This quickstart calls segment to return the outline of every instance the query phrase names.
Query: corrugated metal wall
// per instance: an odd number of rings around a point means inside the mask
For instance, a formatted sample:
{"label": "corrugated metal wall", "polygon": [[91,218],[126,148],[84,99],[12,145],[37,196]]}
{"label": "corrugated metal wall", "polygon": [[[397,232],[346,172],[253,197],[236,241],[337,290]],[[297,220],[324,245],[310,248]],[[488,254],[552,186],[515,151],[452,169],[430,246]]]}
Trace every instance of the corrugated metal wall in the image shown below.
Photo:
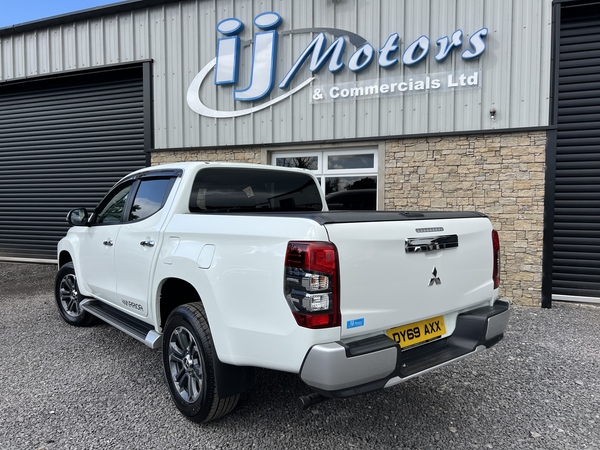
{"label": "corrugated metal wall", "polygon": [[592,3],[584,6],[563,6],[560,29],[557,143],[552,292],[556,299],[566,300],[565,296],[588,297],[600,297],[600,2]]}
{"label": "corrugated metal wall", "polygon": [[[0,81],[147,59],[154,60],[154,89],[155,147],[160,149],[241,144],[283,143],[340,139],[544,126],[548,124],[548,103],[550,59],[551,0],[375,0],[319,0],[305,1],[279,0],[198,0],[175,3],[3,37],[0,43]],[[401,38],[399,57],[406,46],[422,35],[429,36],[432,48],[426,61],[410,68],[401,63],[388,70],[382,69],[375,63],[358,75],[345,69],[334,75],[324,69],[317,73],[319,84],[329,84],[390,77],[405,77],[415,74],[446,72],[465,69],[481,69],[482,87],[459,92],[435,93],[333,103],[315,104],[310,102],[311,90],[305,89],[288,100],[254,114],[238,118],[218,119],[200,117],[186,105],[186,90],[196,74],[214,58],[217,39],[216,24],[225,18],[236,17],[244,22],[243,41],[251,40],[256,29],[252,21],[257,14],[272,10],[281,14],[277,84],[312,38],[310,34],[284,34],[285,31],[319,27],[344,29],[360,34],[378,50],[392,33],[398,32]],[[467,48],[469,35],[483,27],[488,27],[487,49],[479,61],[463,61],[458,51],[441,64],[434,60],[437,39],[460,29],[464,31],[463,50]],[[201,89],[202,100],[212,108],[235,109],[231,87],[215,88],[210,77]],[[238,88],[244,88],[249,81],[251,46],[242,46],[243,57]],[[291,87],[308,78],[310,73],[305,64]],[[355,48],[348,44],[344,57],[345,63]],[[497,109],[496,122],[489,119],[490,108]],[[275,87],[272,98],[283,92]]]}
{"label": "corrugated metal wall", "polygon": [[66,214],[71,208],[86,207],[92,210],[112,185],[127,173],[146,166],[144,134],[144,112],[142,67],[132,69],[66,77],[0,86],[0,259],[14,258],[56,260],[56,244],[67,231]]}

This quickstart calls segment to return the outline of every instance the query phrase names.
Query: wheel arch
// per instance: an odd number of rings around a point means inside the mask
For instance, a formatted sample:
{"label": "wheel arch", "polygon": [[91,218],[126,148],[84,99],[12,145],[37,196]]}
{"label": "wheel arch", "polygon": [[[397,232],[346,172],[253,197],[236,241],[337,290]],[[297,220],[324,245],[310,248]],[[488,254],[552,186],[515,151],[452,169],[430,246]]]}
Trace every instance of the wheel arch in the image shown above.
{"label": "wheel arch", "polygon": [[73,259],[71,255],[68,251],[64,250],[62,251],[61,251],[58,257],[58,266],[59,268],[70,262],[73,262]]}
{"label": "wheel arch", "polygon": [[[255,384],[255,374],[254,367],[236,366],[222,362],[219,358],[214,334],[211,328],[211,334],[215,343],[215,351],[213,354],[213,362],[215,371],[217,391],[221,397],[227,397],[245,392],[253,388]],[[197,302],[201,303],[205,306],[199,293],[195,287],[190,283],[182,279],[176,278],[167,278],[161,282],[158,296],[159,306],[157,307],[159,316],[157,321],[163,331],[165,324],[171,312],[177,307],[185,304]],[[206,313],[210,328],[210,318],[207,310]],[[162,338],[167,340],[167,335]]]}
{"label": "wheel arch", "polygon": [[158,295],[159,306],[157,311],[159,316],[157,321],[162,330],[164,328],[166,321],[170,313],[177,307],[187,303],[202,302],[201,298],[195,287],[190,283],[182,279],[174,278],[169,278],[162,281]]}

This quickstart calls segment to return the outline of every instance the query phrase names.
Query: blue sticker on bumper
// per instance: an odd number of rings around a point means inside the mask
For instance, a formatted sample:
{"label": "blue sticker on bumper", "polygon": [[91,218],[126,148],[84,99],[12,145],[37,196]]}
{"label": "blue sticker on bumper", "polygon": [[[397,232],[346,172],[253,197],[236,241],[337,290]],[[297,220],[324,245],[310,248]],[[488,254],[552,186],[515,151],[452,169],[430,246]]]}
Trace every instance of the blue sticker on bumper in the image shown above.
{"label": "blue sticker on bumper", "polygon": [[360,318],[360,319],[351,320],[347,321],[347,328],[349,329],[364,326],[364,318]]}

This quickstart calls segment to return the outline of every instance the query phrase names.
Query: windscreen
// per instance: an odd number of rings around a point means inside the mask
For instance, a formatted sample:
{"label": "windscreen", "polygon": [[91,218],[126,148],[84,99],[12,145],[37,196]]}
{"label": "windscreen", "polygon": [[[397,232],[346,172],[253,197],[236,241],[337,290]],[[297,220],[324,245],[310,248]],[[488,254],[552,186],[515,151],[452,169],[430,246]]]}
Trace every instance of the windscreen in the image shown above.
{"label": "windscreen", "polygon": [[189,203],[190,211],[199,213],[214,212],[268,212],[321,211],[323,207],[319,187],[311,176],[304,173],[248,168],[209,167],[199,171],[194,182]]}

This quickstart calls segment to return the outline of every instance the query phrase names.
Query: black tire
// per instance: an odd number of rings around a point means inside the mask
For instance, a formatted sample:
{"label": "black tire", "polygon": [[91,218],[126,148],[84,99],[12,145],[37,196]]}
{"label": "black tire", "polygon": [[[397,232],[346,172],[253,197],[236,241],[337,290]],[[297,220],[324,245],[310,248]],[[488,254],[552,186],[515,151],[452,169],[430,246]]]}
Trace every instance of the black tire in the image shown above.
{"label": "black tire", "polygon": [[82,327],[89,326],[95,322],[95,317],[89,313],[81,309],[80,304],[83,298],[79,292],[76,275],[73,264],[70,262],[62,266],[58,272],[55,281],[55,298],[59,312],[64,320],[70,325]]}
{"label": "black tire", "polygon": [[173,400],[179,410],[190,420],[196,422],[208,422],[219,418],[231,412],[236,406],[240,398],[239,394],[224,398],[219,398],[216,387],[216,380],[213,359],[215,352],[212,337],[203,305],[199,303],[190,303],[175,308],[169,316],[166,323],[163,338],[163,362],[165,377]]}

